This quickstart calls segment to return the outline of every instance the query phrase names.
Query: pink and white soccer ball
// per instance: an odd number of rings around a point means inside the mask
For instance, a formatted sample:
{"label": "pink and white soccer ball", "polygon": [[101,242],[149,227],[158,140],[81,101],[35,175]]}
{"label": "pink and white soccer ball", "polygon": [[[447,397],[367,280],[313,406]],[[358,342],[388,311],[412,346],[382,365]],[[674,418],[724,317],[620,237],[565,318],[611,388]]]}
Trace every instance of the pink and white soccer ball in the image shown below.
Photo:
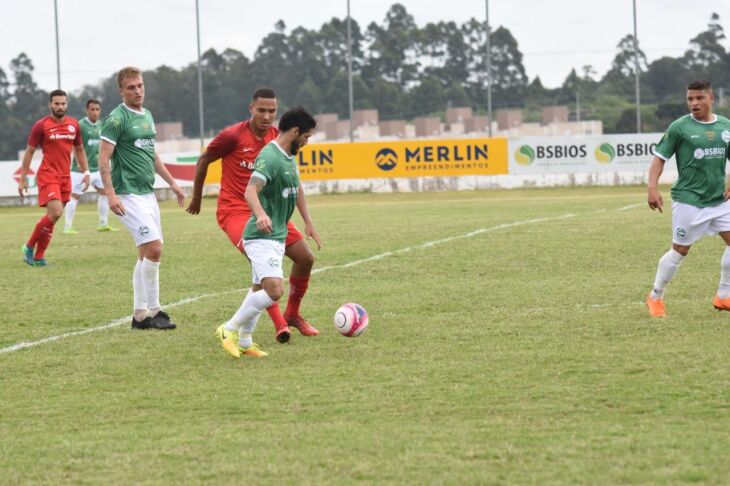
{"label": "pink and white soccer ball", "polygon": [[352,303],[347,303],[340,307],[335,314],[334,319],[335,327],[340,334],[347,337],[357,337],[367,329],[369,321],[368,315],[365,309],[358,304]]}

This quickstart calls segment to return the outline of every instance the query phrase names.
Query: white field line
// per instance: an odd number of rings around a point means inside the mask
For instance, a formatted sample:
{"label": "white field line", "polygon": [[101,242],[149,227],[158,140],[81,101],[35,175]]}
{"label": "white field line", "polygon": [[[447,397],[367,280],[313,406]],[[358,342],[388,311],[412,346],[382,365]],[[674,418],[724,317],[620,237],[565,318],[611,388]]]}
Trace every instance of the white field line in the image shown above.
{"label": "white field line", "polygon": [[[317,268],[313,270],[312,274],[343,268],[347,268],[416,250],[425,249],[446,243],[504,229],[533,224],[567,219],[578,216],[572,212],[560,216],[531,219],[482,228],[466,233],[392,251],[386,252],[362,259],[353,261],[343,264]],[[23,342],[4,348],[0,348],[0,354],[11,353],[19,350],[33,347],[67,338],[104,330],[120,326],[129,323],[132,316],[130,315],[100,326],[53,336],[35,341]],[[197,301],[205,298],[218,296],[230,293],[242,291],[244,289],[235,289],[226,291],[190,297],[176,302],[164,305],[163,308],[173,308]],[[605,208],[591,212],[581,214],[586,215],[606,212]],[[624,210],[629,207],[625,207],[618,210]]]}

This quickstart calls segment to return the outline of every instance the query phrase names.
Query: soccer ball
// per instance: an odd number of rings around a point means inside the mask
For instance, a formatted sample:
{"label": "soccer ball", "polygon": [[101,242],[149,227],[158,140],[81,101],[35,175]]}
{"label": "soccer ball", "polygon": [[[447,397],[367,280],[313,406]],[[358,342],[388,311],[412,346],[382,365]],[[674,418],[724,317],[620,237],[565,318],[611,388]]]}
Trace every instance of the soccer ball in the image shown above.
{"label": "soccer ball", "polygon": [[349,337],[356,337],[363,333],[367,328],[369,321],[368,315],[365,309],[360,305],[353,303],[348,303],[341,306],[336,312],[334,318],[335,329],[344,336]]}

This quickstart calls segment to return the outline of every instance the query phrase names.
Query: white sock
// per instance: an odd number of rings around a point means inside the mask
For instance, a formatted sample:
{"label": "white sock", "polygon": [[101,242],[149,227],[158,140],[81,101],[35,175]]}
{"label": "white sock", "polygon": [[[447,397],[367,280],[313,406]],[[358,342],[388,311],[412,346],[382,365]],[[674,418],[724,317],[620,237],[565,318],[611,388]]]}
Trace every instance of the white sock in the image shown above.
{"label": "white sock", "polygon": [[[263,289],[253,292],[249,292],[240,307],[229,322],[229,325],[233,324],[239,326],[240,332],[239,337],[242,338],[247,333],[249,338],[255,329],[258,318],[264,310],[274,303],[274,302]],[[247,346],[242,342],[242,346],[247,347],[250,346],[250,342]]]}
{"label": "white sock", "polygon": [[[227,331],[239,332],[241,327],[240,324],[236,323],[233,318],[226,322],[224,329],[229,330]],[[244,302],[253,292],[253,290],[249,288],[249,289],[245,298],[244,297]]]}
{"label": "white sock", "polygon": [[98,197],[97,203],[99,218],[99,226],[106,226],[108,223],[108,214],[109,210],[108,197],[100,195]]}
{"label": "white sock", "polygon": [[142,261],[136,259],[136,263],[133,275],[134,312],[134,318],[139,321],[145,318],[147,314],[147,303],[143,277],[142,272]]}
{"label": "white sock", "polygon": [[73,220],[75,215],[76,208],[79,201],[72,196],[66,204],[65,209],[65,217],[64,230],[72,227]]}
{"label": "white sock", "polygon": [[725,250],[722,257],[721,262],[721,273],[720,282],[717,294],[720,298],[724,299],[730,297],[730,245]]}
{"label": "white sock", "polygon": [[150,311],[150,315],[154,317],[160,309],[159,292],[159,270],[160,262],[154,262],[144,257],[141,264],[141,271],[144,283],[145,294],[147,302],[147,306]]}
{"label": "white sock", "polygon": [[679,253],[672,248],[666,253],[662,257],[659,262],[653,290],[650,298],[654,299],[663,298],[664,291],[669,282],[672,280],[684,256]]}

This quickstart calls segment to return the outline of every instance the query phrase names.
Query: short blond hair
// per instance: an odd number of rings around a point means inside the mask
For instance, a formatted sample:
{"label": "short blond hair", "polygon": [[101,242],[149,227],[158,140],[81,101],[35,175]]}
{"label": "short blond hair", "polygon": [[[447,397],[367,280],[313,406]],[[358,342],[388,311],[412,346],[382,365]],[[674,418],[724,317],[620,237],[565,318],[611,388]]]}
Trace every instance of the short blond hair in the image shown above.
{"label": "short blond hair", "polygon": [[128,66],[121,69],[117,74],[117,80],[119,88],[123,88],[123,81],[128,78],[132,78],[137,76],[141,76],[142,72],[138,67]]}

